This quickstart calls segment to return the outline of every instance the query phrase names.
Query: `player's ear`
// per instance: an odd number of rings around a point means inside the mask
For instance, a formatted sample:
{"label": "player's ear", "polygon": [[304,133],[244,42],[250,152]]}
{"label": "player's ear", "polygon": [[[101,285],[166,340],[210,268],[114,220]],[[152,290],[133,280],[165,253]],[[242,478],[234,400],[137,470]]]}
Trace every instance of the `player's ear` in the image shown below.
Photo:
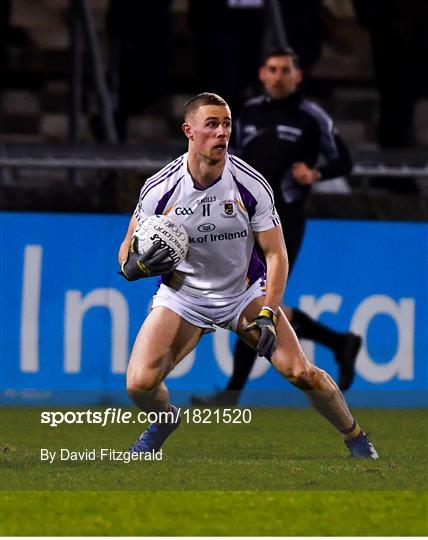
{"label": "player's ear", "polygon": [[193,140],[192,127],[187,123],[186,122],[182,124],[182,129],[185,135],[188,139]]}

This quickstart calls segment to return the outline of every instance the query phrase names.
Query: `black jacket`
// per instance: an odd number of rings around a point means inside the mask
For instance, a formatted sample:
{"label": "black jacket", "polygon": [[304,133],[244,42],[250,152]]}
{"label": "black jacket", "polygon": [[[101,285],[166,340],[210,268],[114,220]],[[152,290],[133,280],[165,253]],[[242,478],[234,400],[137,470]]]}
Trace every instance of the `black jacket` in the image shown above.
{"label": "black jacket", "polygon": [[266,177],[273,188],[277,202],[283,200],[288,203],[305,199],[310,192],[311,187],[298,184],[291,175],[290,168],[295,162],[303,162],[312,169],[317,165],[321,155],[326,162],[317,168],[324,180],[349,174],[352,168],[352,162],[348,149],[335,131],[332,120],[326,112],[317,105],[303,98],[300,93],[298,92],[283,100],[274,100],[265,95],[253,98],[247,101],[242,110],[236,131],[236,148],[241,157]]}

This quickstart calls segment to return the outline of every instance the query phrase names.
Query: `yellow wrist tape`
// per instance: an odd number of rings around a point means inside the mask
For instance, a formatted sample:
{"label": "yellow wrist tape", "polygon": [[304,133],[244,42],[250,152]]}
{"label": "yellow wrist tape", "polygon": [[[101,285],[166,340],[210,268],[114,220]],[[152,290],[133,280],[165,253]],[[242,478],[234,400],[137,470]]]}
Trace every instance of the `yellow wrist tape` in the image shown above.
{"label": "yellow wrist tape", "polygon": [[259,316],[260,317],[266,317],[272,320],[275,325],[277,321],[277,318],[273,311],[269,309],[264,308],[260,311]]}

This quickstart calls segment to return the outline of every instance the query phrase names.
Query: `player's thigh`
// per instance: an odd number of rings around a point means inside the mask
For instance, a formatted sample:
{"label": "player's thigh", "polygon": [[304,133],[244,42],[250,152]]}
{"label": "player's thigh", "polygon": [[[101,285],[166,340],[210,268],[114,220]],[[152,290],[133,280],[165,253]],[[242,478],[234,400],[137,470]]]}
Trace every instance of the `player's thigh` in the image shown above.
{"label": "player's thigh", "polygon": [[[287,377],[294,377],[298,372],[307,370],[311,365],[306,358],[295,333],[281,307],[278,311],[276,330],[277,334],[277,346],[271,360],[272,365],[281,373]],[[250,332],[244,332],[243,327],[257,317],[264,304],[265,297],[261,296],[253,300],[242,312],[238,324],[238,335],[252,348],[256,349],[260,334],[258,330],[254,330]]]}
{"label": "player's thigh", "polygon": [[195,347],[201,336],[203,330],[185,320],[175,312],[163,306],[159,306],[152,309],[141,327],[134,344],[127,372],[128,379],[147,379],[156,380],[158,385],[169,371]]}

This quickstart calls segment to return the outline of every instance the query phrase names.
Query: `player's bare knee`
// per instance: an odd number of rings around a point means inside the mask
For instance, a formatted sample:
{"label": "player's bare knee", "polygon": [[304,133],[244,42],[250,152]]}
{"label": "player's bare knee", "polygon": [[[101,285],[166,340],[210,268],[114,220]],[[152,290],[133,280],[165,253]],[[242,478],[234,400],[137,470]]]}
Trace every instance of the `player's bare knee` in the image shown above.
{"label": "player's bare knee", "polygon": [[137,395],[140,396],[147,395],[159,384],[158,377],[150,373],[146,373],[139,376],[131,376],[127,378],[127,392],[130,397]]}
{"label": "player's bare knee", "polygon": [[310,382],[310,375],[307,370],[303,368],[303,369],[292,370],[287,378],[292,384],[302,389],[309,389],[310,387],[309,380]]}
{"label": "player's bare knee", "polygon": [[324,371],[309,363],[308,361],[303,364],[299,364],[290,368],[288,373],[287,378],[292,384],[304,390],[314,390],[323,386],[322,382],[325,375]]}

